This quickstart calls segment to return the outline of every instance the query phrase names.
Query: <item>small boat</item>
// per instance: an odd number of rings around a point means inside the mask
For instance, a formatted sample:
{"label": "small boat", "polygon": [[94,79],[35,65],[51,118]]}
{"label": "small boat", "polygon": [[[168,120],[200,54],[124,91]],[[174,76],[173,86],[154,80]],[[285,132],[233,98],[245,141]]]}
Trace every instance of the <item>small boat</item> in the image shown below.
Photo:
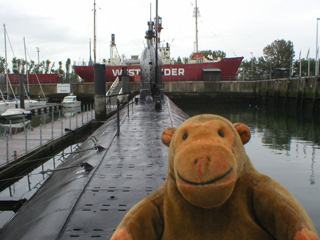
{"label": "small boat", "polygon": [[17,102],[18,101],[13,101],[9,100],[11,101],[0,101],[0,113],[2,113],[6,111],[8,109],[14,108],[19,106]]}
{"label": "small boat", "polygon": [[27,99],[29,100],[25,100],[25,106],[31,107],[35,107],[44,106],[47,104],[47,100],[39,100]]}
{"label": "small boat", "polygon": [[67,108],[71,107],[73,108],[81,106],[81,101],[78,101],[76,96],[72,94],[69,95],[65,97],[64,98],[62,102],[62,107]]}
{"label": "small boat", "polygon": [[33,112],[20,108],[9,108],[11,109],[7,109],[5,112],[1,114],[1,118],[8,120],[16,119],[20,119],[24,117],[31,117],[32,113]]}

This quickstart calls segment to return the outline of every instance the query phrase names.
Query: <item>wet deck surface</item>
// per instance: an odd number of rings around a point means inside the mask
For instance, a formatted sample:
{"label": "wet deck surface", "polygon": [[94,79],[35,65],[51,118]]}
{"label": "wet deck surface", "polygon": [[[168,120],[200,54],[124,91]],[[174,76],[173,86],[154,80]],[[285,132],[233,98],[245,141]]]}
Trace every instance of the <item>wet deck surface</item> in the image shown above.
{"label": "wet deck surface", "polygon": [[[82,149],[90,149],[97,138],[96,144],[107,149],[101,152],[93,151],[83,152],[70,157],[61,167],[73,167],[66,170],[55,172],[51,177],[35,195],[32,201],[27,202],[13,219],[3,229],[0,233],[0,239],[109,239],[123,217],[133,205],[156,190],[165,181],[167,170],[167,156],[168,148],[161,143],[161,133],[166,127],[179,126],[187,117],[182,111],[173,104],[170,100],[166,99],[161,112],[155,112],[153,104],[140,103],[136,105],[130,106],[129,117],[126,107],[120,112],[121,120],[120,136],[116,137],[116,118],[112,117],[101,127],[82,145]],[[84,162],[91,164],[95,168],[89,173],[83,172],[79,164]]]}

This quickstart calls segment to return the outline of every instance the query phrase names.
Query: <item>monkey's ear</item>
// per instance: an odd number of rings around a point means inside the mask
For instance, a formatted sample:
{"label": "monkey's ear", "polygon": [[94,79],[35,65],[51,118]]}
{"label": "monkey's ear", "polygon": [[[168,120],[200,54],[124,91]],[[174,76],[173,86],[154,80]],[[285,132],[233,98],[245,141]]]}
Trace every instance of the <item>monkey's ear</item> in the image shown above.
{"label": "monkey's ear", "polygon": [[165,145],[168,147],[170,146],[170,144],[172,137],[174,133],[177,128],[171,127],[172,128],[168,128],[164,130],[161,137],[162,141],[164,144]]}
{"label": "monkey's ear", "polygon": [[251,139],[251,134],[250,130],[245,124],[241,123],[235,123],[234,126],[238,133],[242,141],[243,145],[245,145],[248,141],[249,143],[250,137]]}

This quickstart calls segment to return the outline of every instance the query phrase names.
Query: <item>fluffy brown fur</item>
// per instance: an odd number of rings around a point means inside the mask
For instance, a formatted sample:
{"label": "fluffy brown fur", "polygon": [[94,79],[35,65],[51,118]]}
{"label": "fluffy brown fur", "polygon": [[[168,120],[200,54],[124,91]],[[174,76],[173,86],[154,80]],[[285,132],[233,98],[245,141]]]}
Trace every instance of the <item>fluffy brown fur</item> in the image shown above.
{"label": "fluffy brown fur", "polygon": [[141,201],[130,210],[121,222],[111,240],[150,240],[157,239],[174,240],[181,239],[185,240],[216,239],[259,239],[314,240],[319,239],[315,229],[308,215],[296,199],[283,186],[266,176],[256,171],[242,146],[250,140],[250,130],[243,124],[233,124],[220,116],[212,115],[199,115],[187,120],[178,128],[168,128],[163,132],[162,141],[169,147],[169,168],[166,182],[154,193]]}

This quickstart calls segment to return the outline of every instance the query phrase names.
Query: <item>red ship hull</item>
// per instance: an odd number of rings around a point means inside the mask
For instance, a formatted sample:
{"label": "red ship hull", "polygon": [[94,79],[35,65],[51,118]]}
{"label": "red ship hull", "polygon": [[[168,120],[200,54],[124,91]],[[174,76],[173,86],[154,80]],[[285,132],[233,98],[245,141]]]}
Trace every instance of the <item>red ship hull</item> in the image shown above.
{"label": "red ship hull", "polygon": [[[29,74],[28,77],[24,73],[23,78],[24,83],[27,83],[27,77],[29,80],[29,84],[38,84],[38,79],[40,83],[57,83],[62,82],[62,78],[61,74]],[[12,84],[19,84],[19,74],[8,74],[9,79]]]}
{"label": "red ship hull", "polygon": [[[235,79],[239,67],[243,58],[244,57],[237,57],[233,58],[225,58],[218,62],[210,62],[194,64],[166,64],[162,65],[162,72],[163,70],[162,80],[163,82],[186,81],[204,81],[204,71],[209,70],[216,71],[219,73],[219,77],[215,80],[226,81],[230,81]],[[110,66],[106,66],[106,82],[113,82],[117,76],[122,75],[122,68],[127,67],[127,71],[131,81],[140,81],[140,66]],[[73,66],[76,73],[81,77],[84,82],[94,82],[94,71],[93,66]]]}

